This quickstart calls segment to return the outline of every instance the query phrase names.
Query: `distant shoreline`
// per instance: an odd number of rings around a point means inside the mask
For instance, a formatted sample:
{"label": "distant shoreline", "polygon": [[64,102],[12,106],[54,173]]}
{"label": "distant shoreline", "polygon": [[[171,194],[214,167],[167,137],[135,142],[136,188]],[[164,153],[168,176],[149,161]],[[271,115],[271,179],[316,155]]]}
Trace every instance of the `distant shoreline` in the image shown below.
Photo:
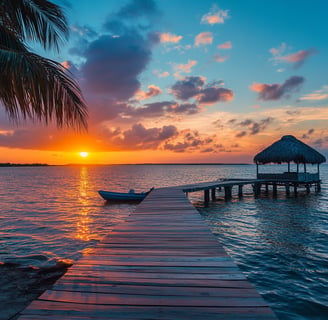
{"label": "distant shoreline", "polygon": [[32,163],[0,163],[0,167],[29,167],[50,166],[116,166],[120,165],[133,166],[154,165],[154,166],[159,165],[175,166],[180,165],[185,165],[183,166],[190,165],[253,165],[250,163],[128,163],[100,164],[93,164],[81,163],[59,164],[54,164]]}
{"label": "distant shoreline", "polygon": [[49,166],[48,164],[36,163],[21,163],[23,164],[17,163],[0,163],[0,167],[21,167],[30,166],[28,167],[34,166],[32,167],[39,166]]}

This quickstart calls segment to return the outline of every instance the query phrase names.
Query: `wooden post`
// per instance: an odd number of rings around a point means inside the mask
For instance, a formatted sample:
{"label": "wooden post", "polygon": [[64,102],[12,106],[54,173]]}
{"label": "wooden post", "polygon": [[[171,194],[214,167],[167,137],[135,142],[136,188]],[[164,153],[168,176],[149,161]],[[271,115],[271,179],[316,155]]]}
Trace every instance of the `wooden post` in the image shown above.
{"label": "wooden post", "polygon": [[205,189],[207,190],[204,190],[204,203],[205,207],[208,207],[210,198],[209,195],[209,189]]}
{"label": "wooden post", "polygon": [[294,194],[297,195],[297,185],[298,184],[294,183]]}
{"label": "wooden post", "polygon": [[308,184],[306,184],[306,192],[309,193],[310,193],[310,185]]}
{"label": "wooden post", "polygon": [[289,183],[286,183],[285,186],[286,191],[286,195],[289,195],[290,193],[290,188]]}
{"label": "wooden post", "polygon": [[230,186],[226,186],[224,187],[225,193],[225,199],[228,200],[232,198],[232,187]]}
{"label": "wooden post", "polygon": [[258,178],[259,170],[258,166],[258,162],[256,162],[256,168],[257,180]]}
{"label": "wooden post", "polygon": [[259,183],[255,183],[253,187],[254,195],[256,197],[260,195],[261,189],[261,184]]}
{"label": "wooden post", "polygon": [[276,196],[277,196],[277,185],[274,181],[273,186],[273,195]]}
{"label": "wooden post", "polygon": [[239,197],[243,197],[243,185],[238,185],[238,195]]}
{"label": "wooden post", "polygon": [[317,186],[317,192],[320,192],[321,190],[321,186],[320,181],[318,181]]}
{"label": "wooden post", "polygon": [[290,172],[290,162],[288,162],[288,172]]}
{"label": "wooden post", "polygon": [[215,201],[216,199],[216,190],[217,189],[213,188],[211,190],[211,195],[212,201]]}
{"label": "wooden post", "polygon": [[268,183],[266,183],[265,186],[265,192],[268,193],[269,192]]}

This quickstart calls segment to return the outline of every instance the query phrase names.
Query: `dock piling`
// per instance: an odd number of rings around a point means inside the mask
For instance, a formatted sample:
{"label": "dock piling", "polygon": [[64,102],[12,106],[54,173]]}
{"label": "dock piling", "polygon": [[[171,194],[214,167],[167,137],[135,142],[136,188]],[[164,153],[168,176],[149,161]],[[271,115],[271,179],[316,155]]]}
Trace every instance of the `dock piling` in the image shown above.
{"label": "dock piling", "polygon": [[232,186],[226,186],[224,187],[225,193],[225,200],[228,200],[232,198]]}
{"label": "dock piling", "polygon": [[238,195],[239,197],[243,197],[243,185],[238,185]]}
{"label": "dock piling", "polygon": [[212,201],[215,201],[216,199],[216,190],[217,189],[213,188],[211,190],[211,195]]}

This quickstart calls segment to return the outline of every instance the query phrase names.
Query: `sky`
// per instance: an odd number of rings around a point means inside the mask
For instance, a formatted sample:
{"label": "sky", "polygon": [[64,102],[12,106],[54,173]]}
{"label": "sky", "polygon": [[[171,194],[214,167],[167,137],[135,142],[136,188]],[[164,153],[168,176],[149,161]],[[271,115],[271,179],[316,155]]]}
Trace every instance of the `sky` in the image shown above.
{"label": "sky", "polygon": [[[22,122],[18,125],[10,121],[2,108],[0,108],[0,162],[37,162],[53,164],[82,163],[106,164],[123,163],[252,163],[254,155],[285,135],[293,135],[328,157],[328,23],[326,17],[328,2],[324,0],[277,0],[273,1],[247,0],[194,1],[190,0],[56,0],[66,13],[70,30],[70,37],[62,46],[60,52],[44,51],[35,43],[29,44],[31,50],[62,63],[72,74],[80,86],[89,109],[88,132],[83,133],[70,129],[59,129],[54,125],[46,126],[38,123]],[[87,157],[80,157],[81,151],[89,153]]]}

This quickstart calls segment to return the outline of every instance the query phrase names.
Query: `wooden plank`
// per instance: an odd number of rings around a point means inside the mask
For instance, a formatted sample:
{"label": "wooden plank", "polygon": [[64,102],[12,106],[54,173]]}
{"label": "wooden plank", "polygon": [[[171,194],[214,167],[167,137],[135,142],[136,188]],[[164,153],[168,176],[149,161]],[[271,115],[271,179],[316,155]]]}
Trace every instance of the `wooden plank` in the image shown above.
{"label": "wooden plank", "polygon": [[[24,315],[20,318],[21,320],[28,319],[53,319],[50,314],[53,314],[61,319],[80,319],[77,317],[83,317],[83,319],[128,319],[132,320],[141,319],[177,319],[181,320],[188,319],[192,316],[192,319],[201,320],[210,319],[223,320],[252,320],[256,319],[261,320],[265,320],[274,319],[274,315],[270,309],[266,307],[251,308],[247,307],[242,308],[230,307],[225,307],[221,308],[217,307],[164,307],[166,308],[155,306],[151,307],[139,306],[119,306],[97,305],[96,309],[93,305],[75,303],[71,304],[59,302],[49,302],[46,304],[41,301],[34,301],[29,308],[24,311]],[[45,318],[35,318],[43,316]]]}
{"label": "wooden plank", "polygon": [[190,307],[194,306],[203,307],[210,307],[214,305],[218,307],[265,307],[267,305],[262,298],[258,296],[234,297],[221,296],[219,300],[217,296],[196,296],[198,297],[182,295],[181,296],[155,295],[150,295],[116,294],[77,292],[47,290],[47,291],[40,296],[38,300],[44,301],[48,300],[69,303],[73,303],[99,305],[142,306],[171,306]]}
{"label": "wooden plank", "polygon": [[169,296],[200,296],[207,297],[205,296],[218,297],[258,297],[258,295],[253,288],[247,288],[213,287],[209,288],[199,287],[189,287],[187,291],[185,286],[175,286],[173,291],[171,286],[156,286],[128,285],[120,284],[122,285],[94,284],[80,284],[77,286],[70,282],[62,282],[53,287],[52,291],[66,291],[75,292],[73,291],[86,292],[120,294],[156,295]]}

